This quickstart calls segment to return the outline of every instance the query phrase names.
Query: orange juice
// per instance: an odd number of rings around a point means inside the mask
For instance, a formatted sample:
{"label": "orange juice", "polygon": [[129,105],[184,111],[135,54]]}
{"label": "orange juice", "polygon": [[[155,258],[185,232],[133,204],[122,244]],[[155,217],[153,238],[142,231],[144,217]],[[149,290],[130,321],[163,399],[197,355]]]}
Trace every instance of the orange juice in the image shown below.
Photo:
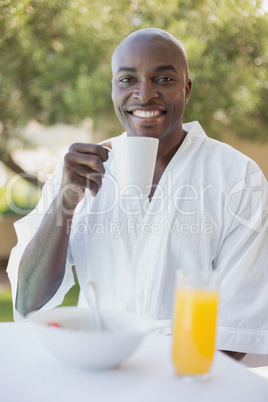
{"label": "orange juice", "polygon": [[218,297],[218,291],[214,290],[186,287],[178,288],[176,289],[174,311],[173,340],[173,351],[172,353],[173,363],[178,374],[192,376],[200,376],[209,372],[213,360],[215,347],[216,328]]}

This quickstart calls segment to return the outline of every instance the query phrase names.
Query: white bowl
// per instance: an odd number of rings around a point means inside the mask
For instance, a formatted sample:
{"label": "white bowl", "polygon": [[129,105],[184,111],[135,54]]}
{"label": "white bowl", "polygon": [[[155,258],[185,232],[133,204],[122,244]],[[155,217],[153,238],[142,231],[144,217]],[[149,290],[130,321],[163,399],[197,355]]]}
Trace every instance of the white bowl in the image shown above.
{"label": "white bowl", "polygon": [[[89,308],[67,307],[58,307],[48,311],[40,311],[29,315],[29,320],[36,328],[42,341],[49,351],[57,357],[62,362],[77,368],[94,370],[109,369],[117,366],[125,360],[138,348],[145,336],[150,330],[150,324],[144,319],[138,316],[129,313],[111,310],[102,310],[102,314],[107,330],[108,331],[98,331],[94,330],[94,322],[92,313]],[[58,323],[61,327],[47,325],[52,323]]]}

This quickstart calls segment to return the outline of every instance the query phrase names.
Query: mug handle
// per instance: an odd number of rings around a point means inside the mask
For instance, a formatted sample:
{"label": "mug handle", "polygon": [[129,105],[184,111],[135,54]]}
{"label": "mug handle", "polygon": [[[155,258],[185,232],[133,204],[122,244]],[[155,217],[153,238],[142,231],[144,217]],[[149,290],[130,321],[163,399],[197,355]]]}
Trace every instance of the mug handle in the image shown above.
{"label": "mug handle", "polygon": [[[105,170],[105,175],[107,171],[111,177],[117,182],[116,178],[115,177],[111,172],[109,168],[104,164]],[[100,144],[101,146],[110,152],[112,151],[112,149],[104,145]]]}

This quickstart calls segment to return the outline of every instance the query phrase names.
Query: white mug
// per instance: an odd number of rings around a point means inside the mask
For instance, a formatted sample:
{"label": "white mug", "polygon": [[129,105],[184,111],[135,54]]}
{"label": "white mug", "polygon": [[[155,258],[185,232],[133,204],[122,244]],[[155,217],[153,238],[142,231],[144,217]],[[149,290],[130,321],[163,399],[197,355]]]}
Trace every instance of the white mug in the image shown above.
{"label": "white mug", "polygon": [[146,137],[120,136],[112,139],[112,150],[106,147],[113,154],[115,167],[115,173],[114,176],[106,166],[104,167],[116,181],[119,187],[121,194],[130,195],[150,195],[151,190],[159,142],[157,138]]}

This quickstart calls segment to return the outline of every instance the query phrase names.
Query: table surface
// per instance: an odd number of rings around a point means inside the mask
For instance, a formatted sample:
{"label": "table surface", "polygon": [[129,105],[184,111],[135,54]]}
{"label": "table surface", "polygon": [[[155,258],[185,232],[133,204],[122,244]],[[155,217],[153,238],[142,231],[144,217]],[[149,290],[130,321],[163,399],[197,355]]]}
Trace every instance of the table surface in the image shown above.
{"label": "table surface", "polygon": [[171,359],[171,337],[155,334],[149,334],[135,353],[117,369],[102,371],[84,371],[63,365],[47,351],[31,324],[0,323],[0,402],[67,402],[72,401],[115,402],[170,402],[174,401],[223,402],[241,401],[246,402],[268,402],[268,381],[256,375],[240,363],[233,360],[222,353],[217,352],[211,373],[210,379],[204,382],[191,384],[183,382],[174,372]]}

